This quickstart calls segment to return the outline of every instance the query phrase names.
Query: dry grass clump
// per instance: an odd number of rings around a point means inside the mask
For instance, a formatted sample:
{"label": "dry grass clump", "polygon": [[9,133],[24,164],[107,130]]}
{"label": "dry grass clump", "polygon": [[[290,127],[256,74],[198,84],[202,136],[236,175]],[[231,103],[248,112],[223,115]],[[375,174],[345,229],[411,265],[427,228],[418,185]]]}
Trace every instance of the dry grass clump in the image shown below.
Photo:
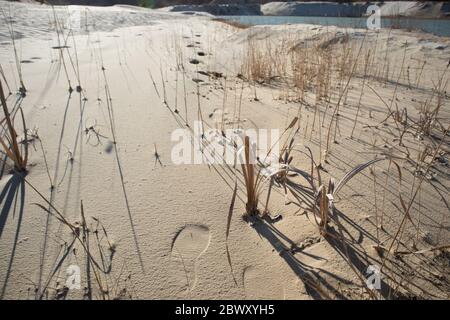
{"label": "dry grass clump", "polygon": [[[4,136],[0,136],[0,142],[6,155],[14,162],[14,169],[20,172],[25,171],[28,159],[27,132],[23,111],[20,106],[16,109],[16,113],[11,117],[8,109],[4,92],[1,80],[0,83],[0,101],[2,105],[4,115],[4,119],[0,123],[3,129],[4,127],[4,122],[6,122],[6,128]],[[25,136],[24,141],[19,148],[18,136],[16,130],[15,131],[14,119],[17,112],[21,112],[20,113],[22,120],[24,134]]]}
{"label": "dry grass clump", "polygon": [[249,42],[244,58],[243,63],[241,68],[241,72],[247,79],[261,83],[265,82],[266,80],[271,78],[273,74],[273,67],[268,54],[267,51],[261,48],[254,43],[253,42]]}
{"label": "dry grass clump", "polygon": [[445,80],[445,76],[448,69],[448,65],[447,67],[439,78],[432,91],[431,97],[421,105],[419,113],[419,118],[417,122],[417,134],[422,135],[429,135],[432,133],[432,129],[436,128],[442,132],[445,130],[445,126],[441,123],[443,119],[440,118],[440,112],[444,103],[446,94],[446,88],[448,87],[448,83],[449,79]]}
{"label": "dry grass clump", "polygon": [[345,80],[352,74],[352,67],[355,56],[355,50],[348,40],[348,35],[337,36],[321,41],[305,41],[289,35],[284,36],[275,43],[269,39],[263,40],[255,40],[253,35],[249,35],[248,41],[244,50],[244,54],[241,66],[241,72],[247,80],[256,82],[260,84],[271,83],[274,79],[284,84],[285,97],[290,97],[289,90],[293,90],[298,100],[304,101],[306,91],[311,91],[315,94],[316,104],[325,99],[330,99],[332,88],[344,89]]}
{"label": "dry grass clump", "polygon": [[289,48],[288,39],[283,39],[281,43],[276,45],[270,41],[270,38],[263,41],[254,40],[249,36],[245,49],[241,66],[241,73],[246,79],[260,84],[265,83],[269,83],[276,79],[280,79],[284,80],[288,69],[288,57],[286,48]]}
{"label": "dry grass clump", "polygon": [[[247,202],[246,205],[246,215],[256,215],[260,213],[258,206],[259,197],[266,182],[270,181],[269,191],[267,196],[266,205],[263,215],[267,214],[267,206],[270,196],[270,191],[274,180],[279,181],[285,181],[286,178],[287,168],[292,160],[290,156],[293,146],[294,141],[293,137],[289,140],[290,137],[297,132],[294,127],[298,120],[296,116],[284,131],[279,139],[289,132],[288,140],[286,140],[291,142],[282,146],[279,158],[279,167],[275,168],[275,170],[269,170],[264,172],[260,169],[267,169],[268,165],[263,163],[267,160],[265,159],[256,159],[255,153],[255,149],[248,136],[244,136],[244,160],[241,164],[242,171],[244,178],[244,182],[246,189]],[[272,153],[273,145],[265,156],[267,157]]]}
{"label": "dry grass clump", "polygon": [[297,95],[300,100],[304,100],[305,91],[312,89],[316,94],[316,102],[327,95],[330,79],[330,68],[332,64],[330,60],[332,57],[328,49],[322,49],[318,46],[297,45],[289,52],[290,68],[290,76],[293,86],[297,92]]}
{"label": "dry grass clump", "polygon": [[[389,167],[392,163],[397,167],[400,184],[402,180],[402,168],[392,157],[382,156],[356,166],[348,172],[337,182],[331,177],[326,184],[321,177],[321,170],[314,160],[312,152],[307,148],[309,153],[296,149],[294,141],[295,133],[281,149],[279,170],[264,176],[271,181],[268,192],[268,196],[263,217],[267,213],[270,191],[273,186],[281,187],[290,192],[298,205],[307,206],[307,210],[313,213],[320,235],[332,242],[342,242],[344,257],[349,265],[361,281],[362,286],[365,287],[365,275],[354,265],[344,236],[345,230],[341,224],[335,206],[335,199],[344,186],[352,179],[366,169],[381,161],[389,161]],[[246,210],[247,214],[258,215],[259,211],[257,206],[262,184],[261,171],[256,174],[257,170],[255,166],[249,164],[250,154],[249,156],[250,144],[247,136],[245,142],[245,152],[246,163],[241,165],[246,187],[247,197]],[[409,202],[405,202],[400,192],[399,194],[400,204],[404,211],[404,216],[388,249],[380,244],[379,232],[378,213],[376,213],[377,242],[374,249],[385,254],[400,254],[399,248],[402,244],[401,237],[407,221],[411,219],[409,213],[423,178],[422,177],[412,198]],[[293,160],[297,152],[309,155],[311,169],[309,173],[293,166]],[[409,290],[408,285],[390,274],[390,270],[386,270],[387,277],[394,285],[396,291],[401,288]],[[376,299],[377,295],[372,292],[368,291],[369,296]],[[383,258],[383,268],[387,262],[386,258]],[[298,178],[302,179],[306,184],[302,183]],[[435,156],[440,146],[434,152]],[[427,166],[426,171],[431,167]]]}
{"label": "dry grass clump", "polygon": [[310,52],[307,50],[302,50],[293,50],[290,56],[291,60],[291,64],[292,79],[293,85],[297,92],[297,96],[300,100],[304,100],[304,95],[309,83],[311,79],[312,74],[310,66],[308,63],[308,59]]}

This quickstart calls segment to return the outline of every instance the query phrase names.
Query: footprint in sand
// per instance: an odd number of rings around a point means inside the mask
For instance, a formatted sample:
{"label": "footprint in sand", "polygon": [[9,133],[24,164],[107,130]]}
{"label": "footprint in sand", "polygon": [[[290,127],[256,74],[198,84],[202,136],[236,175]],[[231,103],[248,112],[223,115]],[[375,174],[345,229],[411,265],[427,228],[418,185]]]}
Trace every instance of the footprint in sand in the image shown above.
{"label": "footprint in sand", "polygon": [[208,227],[201,225],[187,225],[176,235],[172,244],[171,259],[172,263],[177,263],[177,276],[179,279],[179,283],[185,283],[186,288],[189,292],[195,287],[197,280],[197,267],[198,259],[208,248],[210,240],[210,233]]}
{"label": "footprint in sand", "polygon": [[279,299],[283,299],[283,293],[284,289],[280,282],[280,279],[274,274],[267,274],[267,272],[263,270],[259,270],[254,267],[247,267],[244,271],[243,277],[245,293],[247,299],[254,300],[259,300],[261,299],[266,300]]}

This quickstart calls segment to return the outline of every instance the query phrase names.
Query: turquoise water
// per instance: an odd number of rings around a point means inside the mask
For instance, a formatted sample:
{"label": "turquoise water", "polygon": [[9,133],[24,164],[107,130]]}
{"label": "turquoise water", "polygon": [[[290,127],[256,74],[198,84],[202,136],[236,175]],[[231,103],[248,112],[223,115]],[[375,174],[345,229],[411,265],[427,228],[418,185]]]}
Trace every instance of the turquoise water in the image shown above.
{"label": "turquoise water", "polygon": [[[358,28],[366,28],[367,18],[363,17],[318,17],[296,16],[220,16],[219,18],[230,20],[249,25],[269,25],[292,24],[314,24],[319,25]],[[418,30],[434,34],[440,36],[450,37],[450,20],[438,19],[417,19],[401,18],[397,19],[381,18],[381,28],[388,28],[392,27],[410,30]]]}

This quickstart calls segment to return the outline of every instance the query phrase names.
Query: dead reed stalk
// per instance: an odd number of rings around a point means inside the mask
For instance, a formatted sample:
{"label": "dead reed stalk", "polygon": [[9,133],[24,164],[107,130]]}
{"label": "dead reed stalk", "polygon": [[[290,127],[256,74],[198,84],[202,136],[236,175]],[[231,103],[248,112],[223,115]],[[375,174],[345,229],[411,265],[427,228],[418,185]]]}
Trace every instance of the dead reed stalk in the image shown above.
{"label": "dead reed stalk", "polygon": [[26,168],[28,157],[27,132],[23,111],[21,107],[18,107],[18,111],[20,111],[23,127],[25,138],[23,145],[23,149],[19,148],[19,144],[17,139],[17,135],[18,136],[14,127],[14,117],[12,120],[7,106],[7,105],[5,96],[1,80],[0,81],[0,102],[1,102],[6,122],[7,129],[10,135],[5,134],[5,136],[0,138],[0,143],[8,157],[14,162],[14,166],[15,170],[21,172],[26,170]]}

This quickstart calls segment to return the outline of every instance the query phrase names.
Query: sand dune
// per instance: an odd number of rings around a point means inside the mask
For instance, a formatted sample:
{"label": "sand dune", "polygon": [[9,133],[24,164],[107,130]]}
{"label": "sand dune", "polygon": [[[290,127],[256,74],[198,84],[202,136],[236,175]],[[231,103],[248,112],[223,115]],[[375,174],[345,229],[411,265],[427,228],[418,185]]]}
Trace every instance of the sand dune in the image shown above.
{"label": "sand dune", "polygon": [[[3,155],[0,185],[0,298],[9,299],[333,299],[449,298],[448,245],[450,241],[448,199],[449,180],[448,153],[450,39],[400,30],[371,31],[309,25],[235,27],[201,15],[190,15],[129,7],[49,7],[0,1],[8,23],[0,24],[0,78],[11,114],[22,108],[26,124],[26,140],[19,111],[14,121],[21,148],[29,147],[27,174],[14,172],[14,162]],[[294,137],[291,165],[297,169],[276,177],[267,207],[270,216],[245,216],[247,196],[242,167],[228,164],[175,164],[173,133],[183,129],[194,140],[195,120],[211,130],[279,129],[283,143]],[[309,183],[328,187],[329,177],[338,181],[356,166],[384,156],[391,160],[379,161],[359,173],[329,199],[333,207],[327,224],[316,223],[319,215],[310,209],[319,193]],[[368,267],[383,266],[380,290],[367,290]],[[80,28],[71,29],[64,19],[74,11],[81,13]],[[269,183],[264,183],[258,207],[263,214]],[[317,165],[312,177],[309,147]],[[80,274],[80,288],[71,286]],[[8,134],[3,124],[2,138]]]}

